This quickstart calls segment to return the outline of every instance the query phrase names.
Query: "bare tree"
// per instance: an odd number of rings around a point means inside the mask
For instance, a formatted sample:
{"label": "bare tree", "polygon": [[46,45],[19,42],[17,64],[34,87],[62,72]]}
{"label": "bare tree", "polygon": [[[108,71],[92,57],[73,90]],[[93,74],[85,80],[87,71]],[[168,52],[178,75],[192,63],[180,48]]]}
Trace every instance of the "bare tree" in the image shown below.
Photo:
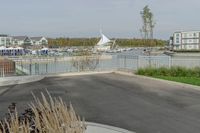
{"label": "bare tree", "polygon": [[99,53],[94,55],[91,53],[93,52],[88,49],[83,49],[79,51],[79,56],[74,56],[71,61],[73,67],[77,69],[79,71],[92,71],[96,69],[100,62],[101,54]]}

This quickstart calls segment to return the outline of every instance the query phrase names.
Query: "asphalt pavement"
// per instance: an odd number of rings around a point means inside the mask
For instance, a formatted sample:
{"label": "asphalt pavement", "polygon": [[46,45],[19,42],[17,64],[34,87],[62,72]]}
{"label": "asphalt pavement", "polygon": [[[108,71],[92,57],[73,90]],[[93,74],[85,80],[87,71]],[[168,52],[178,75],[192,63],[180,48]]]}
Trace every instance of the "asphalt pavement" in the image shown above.
{"label": "asphalt pavement", "polygon": [[0,90],[5,90],[0,95],[0,117],[2,118],[7,111],[8,105],[13,102],[17,103],[18,112],[21,112],[23,108],[28,106],[28,103],[33,100],[31,93],[32,91],[36,96],[40,96],[40,92],[45,92],[46,88],[50,92],[53,97],[61,96],[66,103],[70,103],[71,102],[77,113],[88,121],[98,123],[105,124],[126,129],[138,133],[200,133],[200,91],[190,88],[158,81],[140,78],[141,77],[128,76],[111,73],[111,74],[84,75],[82,76],[58,77],[44,78],[43,80],[31,83],[1,87]]}

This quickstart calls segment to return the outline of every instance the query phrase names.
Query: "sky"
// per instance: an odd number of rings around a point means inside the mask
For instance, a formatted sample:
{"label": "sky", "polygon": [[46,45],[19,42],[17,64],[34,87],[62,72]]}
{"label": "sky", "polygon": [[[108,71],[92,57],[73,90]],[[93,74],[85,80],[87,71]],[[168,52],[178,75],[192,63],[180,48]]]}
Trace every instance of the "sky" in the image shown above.
{"label": "sky", "polygon": [[200,30],[200,19],[199,15],[200,9],[200,0],[131,0],[0,0],[0,34],[17,35],[39,36],[54,37],[98,37],[100,29],[110,38],[141,38],[140,30],[142,26],[142,21],[140,13],[144,6],[148,5],[153,13],[156,23],[154,34],[154,37],[158,39],[168,39],[173,32],[187,30]]}

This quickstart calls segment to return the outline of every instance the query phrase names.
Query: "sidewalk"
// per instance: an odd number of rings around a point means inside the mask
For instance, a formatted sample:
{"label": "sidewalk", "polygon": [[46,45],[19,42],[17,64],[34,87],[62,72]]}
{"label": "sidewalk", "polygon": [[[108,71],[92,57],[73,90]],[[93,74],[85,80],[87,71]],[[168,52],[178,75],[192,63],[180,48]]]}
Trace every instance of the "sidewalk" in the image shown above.
{"label": "sidewalk", "polygon": [[94,123],[87,122],[86,125],[87,123],[87,128],[86,133],[136,133],[134,132],[133,132],[123,129],[111,126],[105,125]]}

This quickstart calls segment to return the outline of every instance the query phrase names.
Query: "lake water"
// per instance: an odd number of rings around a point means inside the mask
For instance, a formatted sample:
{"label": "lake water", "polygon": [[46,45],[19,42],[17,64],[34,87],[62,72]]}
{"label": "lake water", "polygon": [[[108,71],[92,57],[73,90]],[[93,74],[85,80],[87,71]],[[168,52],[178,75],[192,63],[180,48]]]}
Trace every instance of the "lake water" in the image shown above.
{"label": "lake water", "polygon": [[143,50],[134,50],[132,51],[128,51],[120,53],[108,53],[104,54],[107,55],[112,56],[112,58],[106,59],[97,59],[91,60],[86,63],[81,63],[81,61],[77,61],[73,62],[71,60],[63,61],[54,60],[54,61],[41,62],[29,63],[31,62],[21,63],[17,63],[17,68],[29,75],[39,75],[46,74],[61,73],[70,72],[91,71],[98,71],[107,70],[126,69],[137,70],[138,68],[151,66],[154,67],[163,67],[161,66],[167,67],[176,66],[195,67],[200,66],[200,58],[186,57],[172,57],[165,55],[162,54],[157,56],[145,56]]}

